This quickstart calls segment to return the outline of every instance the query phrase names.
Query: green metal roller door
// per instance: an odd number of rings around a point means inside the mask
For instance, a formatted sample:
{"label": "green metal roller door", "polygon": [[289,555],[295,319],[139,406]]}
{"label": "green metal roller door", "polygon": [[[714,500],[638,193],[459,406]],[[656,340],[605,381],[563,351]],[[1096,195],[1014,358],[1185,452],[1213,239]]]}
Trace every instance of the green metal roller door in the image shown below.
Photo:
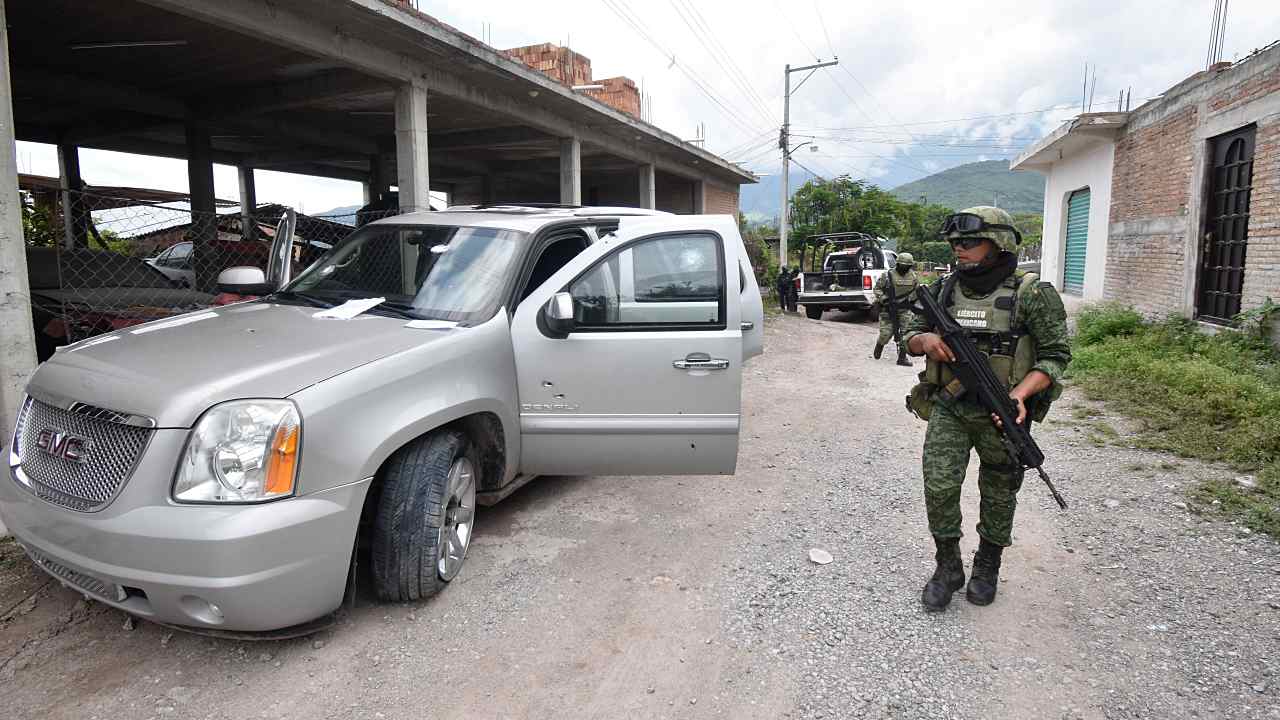
{"label": "green metal roller door", "polygon": [[1068,200],[1063,283],[1065,292],[1078,295],[1083,294],[1090,198],[1090,190],[1084,189],[1072,193]]}

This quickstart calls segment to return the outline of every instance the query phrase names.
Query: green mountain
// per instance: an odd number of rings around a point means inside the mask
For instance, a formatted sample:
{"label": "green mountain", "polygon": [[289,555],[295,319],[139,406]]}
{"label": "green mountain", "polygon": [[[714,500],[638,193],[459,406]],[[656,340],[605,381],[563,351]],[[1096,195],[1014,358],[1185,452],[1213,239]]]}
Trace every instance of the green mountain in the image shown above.
{"label": "green mountain", "polygon": [[891,192],[901,200],[918,203],[923,195],[931,203],[937,203],[955,209],[994,203],[1011,212],[1043,212],[1044,175],[1033,172],[1010,172],[1006,159],[963,164],[894,188]]}

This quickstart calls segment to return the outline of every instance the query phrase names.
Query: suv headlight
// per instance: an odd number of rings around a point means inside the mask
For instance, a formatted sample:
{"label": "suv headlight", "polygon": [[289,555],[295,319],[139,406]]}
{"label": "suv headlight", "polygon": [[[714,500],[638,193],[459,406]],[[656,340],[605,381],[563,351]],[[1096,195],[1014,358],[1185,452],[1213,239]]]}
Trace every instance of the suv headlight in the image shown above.
{"label": "suv headlight", "polygon": [[181,456],[173,490],[173,500],[188,503],[253,503],[291,496],[294,490],[301,440],[301,420],[293,401],[263,399],[232,401],[218,405],[205,412],[193,429]]}

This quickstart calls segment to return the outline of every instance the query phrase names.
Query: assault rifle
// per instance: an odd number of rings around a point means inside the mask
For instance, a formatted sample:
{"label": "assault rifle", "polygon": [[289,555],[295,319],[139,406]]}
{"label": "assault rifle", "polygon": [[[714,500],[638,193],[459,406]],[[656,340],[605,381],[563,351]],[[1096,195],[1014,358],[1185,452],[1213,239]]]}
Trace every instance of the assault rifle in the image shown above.
{"label": "assault rifle", "polygon": [[948,365],[967,393],[973,394],[980,405],[1000,419],[1002,442],[1009,456],[1018,463],[1022,471],[1034,468],[1048,488],[1060,508],[1067,509],[1067,504],[1042,467],[1045,457],[1025,426],[1016,423],[1017,406],[991,368],[988,358],[978,350],[973,340],[957,322],[945,312],[934,295],[922,287],[917,293],[919,305],[917,309],[952,351],[957,359]]}

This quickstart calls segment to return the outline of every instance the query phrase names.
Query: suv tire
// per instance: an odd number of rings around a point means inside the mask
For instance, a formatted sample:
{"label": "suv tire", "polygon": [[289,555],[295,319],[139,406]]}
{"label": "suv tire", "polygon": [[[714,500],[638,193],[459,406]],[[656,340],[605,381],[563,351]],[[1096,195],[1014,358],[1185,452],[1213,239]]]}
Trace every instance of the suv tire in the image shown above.
{"label": "suv tire", "polygon": [[821,306],[811,305],[804,305],[805,311],[807,317],[812,320],[820,320],[823,314],[823,309]]}
{"label": "suv tire", "polygon": [[465,435],[458,431],[435,431],[401,448],[387,462],[380,473],[381,491],[373,527],[371,564],[374,586],[379,598],[386,601],[416,601],[440,592],[461,568],[474,530],[475,496],[479,464]]}

